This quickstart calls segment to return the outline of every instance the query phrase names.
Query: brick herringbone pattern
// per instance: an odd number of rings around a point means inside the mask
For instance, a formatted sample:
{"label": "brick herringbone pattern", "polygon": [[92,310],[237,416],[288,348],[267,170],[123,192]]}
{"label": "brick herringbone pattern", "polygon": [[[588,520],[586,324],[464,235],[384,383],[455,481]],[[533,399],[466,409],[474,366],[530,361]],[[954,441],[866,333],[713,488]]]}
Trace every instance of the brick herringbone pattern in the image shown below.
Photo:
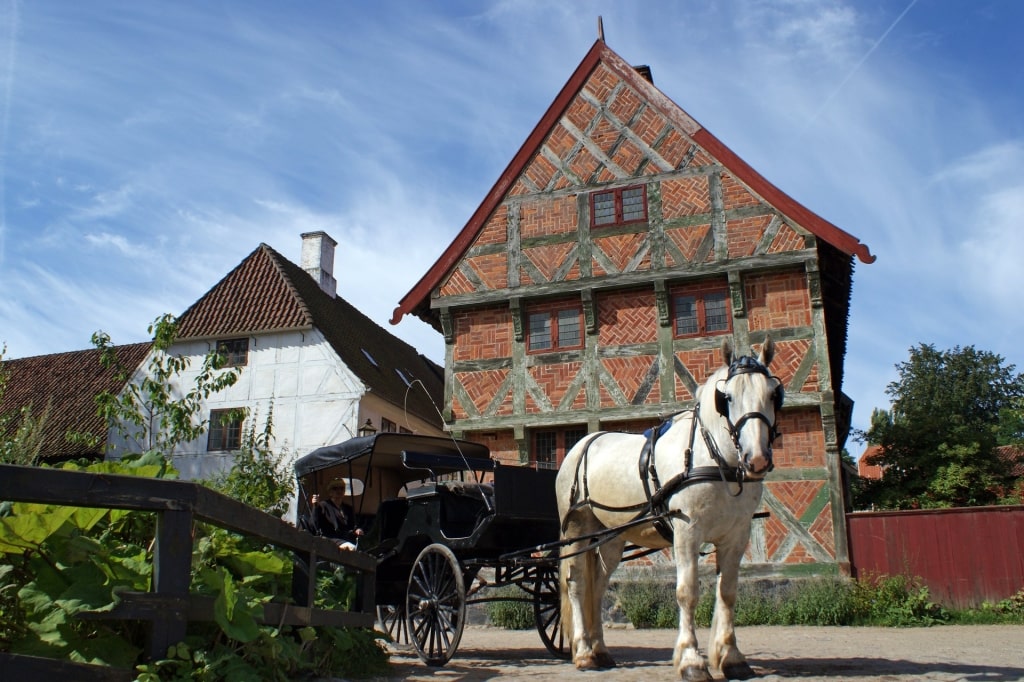
{"label": "brick herringbone pattern", "polygon": [[597,101],[604,102],[608,99],[613,89],[620,81],[619,77],[601,63],[594,71],[583,88],[592,94]]}
{"label": "brick herringbone pattern", "polygon": [[608,110],[615,118],[624,123],[629,121],[641,106],[642,102],[638,95],[630,88],[622,88],[608,104]]}
{"label": "brick herringbone pattern", "polygon": [[[642,162],[647,158],[644,152],[632,142],[626,138],[617,148],[612,158],[616,165],[631,176],[636,176],[642,174],[640,170]],[[657,171],[657,169],[649,166],[646,173],[649,174]]]}
{"label": "brick herringbone pattern", "polygon": [[523,255],[535,265],[548,282],[554,281],[556,272],[565,262],[567,256],[576,243],[562,243],[526,249],[523,250]]}
{"label": "brick herringbone pattern", "polygon": [[598,119],[597,124],[592,130],[590,134],[590,138],[601,150],[605,156],[610,157],[613,145],[616,143],[621,135],[618,128],[614,125],[607,118],[602,116]]}
{"label": "brick herringbone pattern", "polygon": [[661,186],[662,206],[663,216],[667,221],[677,217],[709,213],[711,208],[707,175],[696,176],[664,181]]}
{"label": "brick herringbone pattern", "polygon": [[809,528],[809,532],[821,546],[825,548],[834,559],[836,555],[835,548],[835,537],[834,528],[831,511],[831,503],[826,504]]}
{"label": "brick herringbone pattern", "polygon": [[506,308],[493,307],[464,310],[455,314],[453,321],[455,337],[454,361],[503,358],[512,357],[512,324],[510,311]]}
{"label": "brick herringbone pattern", "polygon": [[592,177],[597,170],[601,166],[601,162],[590,153],[587,149],[583,148],[569,160],[568,166],[575,175],[585,181]]}
{"label": "brick herringbone pattern", "polygon": [[690,148],[693,143],[689,138],[677,130],[673,128],[662,140],[660,144],[654,149],[674,168],[678,167],[689,151]]}
{"label": "brick herringbone pattern", "polygon": [[816,468],[825,466],[825,444],[822,424],[819,411],[815,408],[793,409],[782,410],[779,420],[779,427],[783,436],[775,442],[773,456],[776,468]]}
{"label": "brick herringbone pattern", "polygon": [[[602,358],[601,361],[604,366],[613,377],[628,402],[632,404],[653,364],[657,360],[656,356],[640,356],[624,358]],[[659,402],[660,395],[656,385],[651,389],[646,391],[646,395],[639,404],[655,404]],[[606,405],[602,402],[602,407],[612,407],[617,405],[613,402]]]}
{"label": "brick herringbone pattern", "polygon": [[[619,272],[625,272],[630,262],[640,249],[646,240],[647,234],[625,234],[608,237],[593,238],[594,248],[599,248],[608,258]],[[646,270],[650,268],[649,252],[634,269],[639,270]]]}
{"label": "brick herringbone pattern", "polygon": [[504,253],[476,256],[465,260],[472,267],[487,289],[503,289],[508,287],[507,266],[507,257]]}
{"label": "brick herringbone pattern", "polygon": [[604,347],[651,342],[657,341],[657,320],[653,291],[626,291],[600,295],[598,299],[598,316],[599,346]]}
{"label": "brick herringbone pattern", "polygon": [[545,189],[558,169],[546,158],[538,152],[534,157],[523,172],[524,176],[536,187],[541,190]]}
{"label": "brick herringbone pattern", "polygon": [[727,230],[728,252],[730,258],[736,258],[753,255],[756,247],[771,220],[770,216],[765,215],[727,221]]}
{"label": "brick herringbone pattern", "polygon": [[797,519],[801,519],[817,496],[821,488],[825,485],[825,481],[805,481],[798,480],[794,481],[772,481],[770,485],[772,494],[790,510]]}
{"label": "brick herringbone pattern", "polygon": [[750,331],[756,331],[806,326],[811,325],[811,314],[810,297],[807,286],[806,276],[800,271],[791,271],[746,276],[744,280],[744,287]]}
{"label": "brick herringbone pattern", "polygon": [[[553,408],[557,408],[570,384],[582,367],[582,362],[568,362],[558,364],[533,366],[528,368],[528,373],[544,392]],[[582,388],[579,394],[584,394]]]}
{"label": "brick herringbone pattern", "polygon": [[811,339],[798,339],[798,340],[775,341],[775,354],[771,365],[771,369],[774,375],[780,378],[785,386],[789,386],[795,372],[811,347]]}
{"label": "brick herringbone pattern", "polygon": [[759,200],[734,178],[726,173],[721,174],[721,180],[724,208],[727,210],[749,206],[754,206],[760,204]]}
{"label": "brick herringbone pattern", "polygon": [[775,238],[768,249],[768,253],[777,253],[800,250],[804,249],[806,245],[805,239],[801,236],[788,224],[784,224],[780,228]]}
{"label": "brick herringbone pattern", "polygon": [[774,515],[770,515],[764,522],[765,552],[769,560],[777,559],[777,555],[789,534],[787,526]]}
{"label": "brick herringbone pattern", "polygon": [[448,296],[468,293],[472,293],[475,289],[474,285],[457,269],[452,272],[448,280],[441,288],[441,296]]}
{"label": "brick herringbone pattern", "polygon": [[462,384],[477,411],[482,414],[486,413],[486,408],[496,396],[509,371],[504,369],[490,370],[468,372],[456,372],[454,379]]}
{"label": "brick herringbone pattern", "polygon": [[506,205],[499,205],[486,222],[480,233],[474,241],[474,246],[486,244],[502,243],[507,241],[507,227],[508,213]]}
{"label": "brick herringbone pattern", "polygon": [[[676,263],[670,252],[666,252],[666,259],[670,265],[683,265],[688,262],[692,262],[700,245],[704,240],[710,228],[710,223],[666,230],[666,234],[679,249],[687,261]],[[713,257],[713,250],[709,250],[706,262],[710,262]]]}
{"label": "brick herringbone pattern", "polygon": [[[675,353],[678,359],[689,372],[698,386],[704,383],[710,375],[720,367],[723,362],[720,348],[688,351],[682,351]],[[680,401],[693,399],[694,397],[677,375],[675,380],[676,400]]]}
{"label": "brick herringbone pattern", "polygon": [[562,197],[554,199],[546,199],[524,203],[520,216],[520,231],[523,238],[539,236],[575,232],[577,228],[577,218],[576,201],[574,197]]}

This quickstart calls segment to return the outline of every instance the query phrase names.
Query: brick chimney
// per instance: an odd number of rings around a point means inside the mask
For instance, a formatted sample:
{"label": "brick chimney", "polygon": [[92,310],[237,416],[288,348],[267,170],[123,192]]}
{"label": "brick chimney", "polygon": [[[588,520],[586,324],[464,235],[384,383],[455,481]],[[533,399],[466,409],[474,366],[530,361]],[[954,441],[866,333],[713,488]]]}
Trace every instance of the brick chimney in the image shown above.
{"label": "brick chimney", "polygon": [[337,242],[325,232],[321,231],[302,233],[301,267],[316,281],[323,291],[333,298],[336,298],[336,281],[333,275],[334,255]]}

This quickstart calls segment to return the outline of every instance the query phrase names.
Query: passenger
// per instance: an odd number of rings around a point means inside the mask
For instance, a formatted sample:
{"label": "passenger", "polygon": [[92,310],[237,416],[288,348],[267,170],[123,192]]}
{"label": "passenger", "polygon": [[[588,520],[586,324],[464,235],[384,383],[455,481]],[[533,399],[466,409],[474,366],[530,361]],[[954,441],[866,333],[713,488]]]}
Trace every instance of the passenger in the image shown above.
{"label": "passenger", "polygon": [[359,538],[364,534],[362,529],[354,526],[354,514],[351,506],[343,503],[346,492],[346,482],[342,479],[334,479],[328,485],[326,498],[315,502],[312,522],[317,534],[336,540],[342,549],[355,549]]}

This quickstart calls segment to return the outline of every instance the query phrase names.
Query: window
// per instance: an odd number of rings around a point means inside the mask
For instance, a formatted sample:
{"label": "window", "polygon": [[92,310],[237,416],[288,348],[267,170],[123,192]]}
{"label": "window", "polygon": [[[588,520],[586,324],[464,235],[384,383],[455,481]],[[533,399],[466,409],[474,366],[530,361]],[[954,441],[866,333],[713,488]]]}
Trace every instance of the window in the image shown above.
{"label": "window", "polygon": [[238,450],[241,443],[242,421],[240,410],[212,410],[210,414],[207,451]]}
{"label": "window", "polygon": [[532,461],[538,469],[557,469],[571,448],[588,433],[586,428],[581,426],[574,426],[561,429],[539,430],[533,433]]}
{"label": "window", "polygon": [[679,337],[728,333],[731,329],[731,316],[729,308],[727,291],[721,288],[678,291],[673,297],[674,321],[674,336]]}
{"label": "window", "polygon": [[619,225],[647,221],[646,186],[624,188],[598,192],[591,194],[591,227],[597,227]]}
{"label": "window", "polygon": [[247,365],[248,342],[248,338],[234,339],[217,341],[216,348],[217,353],[226,359],[226,366],[230,367],[243,366]]}
{"label": "window", "polygon": [[528,351],[533,352],[564,349],[581,348],[583,344],[581,330],[582,326],[581,321],[582,312],[579,305],[565,303],[528,313]]}
{"label": "window", "polygon": [[381,417],[381,432],[385,432],[392,433],[398,431],[397,424],[387,418]]}

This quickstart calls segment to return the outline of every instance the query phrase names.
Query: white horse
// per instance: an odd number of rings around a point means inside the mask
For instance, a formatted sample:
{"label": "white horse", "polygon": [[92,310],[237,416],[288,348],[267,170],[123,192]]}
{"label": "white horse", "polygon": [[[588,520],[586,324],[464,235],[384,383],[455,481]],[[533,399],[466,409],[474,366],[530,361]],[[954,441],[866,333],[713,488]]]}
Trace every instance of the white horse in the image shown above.
{"label": "white horse", "polygon": [[571,633],[571,653],[577,669],[609,668],[615,665],[603,639],[601,605],[611,574],[620,563],[626,542],[648,548],[673,547],[677,571],[676,595],[680,611],[679,630],[672,663],[684,680],[712,680],[706,659],[699,653],[693,615],[698,601],[698,558],[702,543],[715,544],[718,579],[708,660],[730,679],[746,679],[755,675],[735,643],[734,610],[740,562],[749,540],[751,521],[762,497],[762,479],[772,468],[772,443],[777,434],[776,421],[783,397],[782,383],[767,370],[775,352],[772,340],[767,338],[758,357],[735,357],[727,340],[721,347],[725,366],[714,372],[696,394],[696,406],[669,419],[650,449],[647,436],[604,432],[586,437],[570,451],[560,469],[556,484],[563,543],[560,565],[563,632]]}

